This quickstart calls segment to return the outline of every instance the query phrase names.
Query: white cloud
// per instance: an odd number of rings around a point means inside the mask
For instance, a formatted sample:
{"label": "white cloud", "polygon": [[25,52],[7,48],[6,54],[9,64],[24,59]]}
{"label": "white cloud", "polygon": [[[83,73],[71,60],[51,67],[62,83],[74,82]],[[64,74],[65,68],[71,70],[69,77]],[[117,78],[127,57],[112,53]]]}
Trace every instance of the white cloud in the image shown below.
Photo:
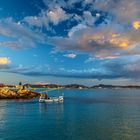
{"label": "white cloud", "polygon": [[49,21],[53,23],[55,25],[56,25],[60,22],[65,20],[69,18],[70,16],[71,15],[67,14],[66,13],[61,7],[57,6],[55,8],[49,11],[48,11],[47,15],[49,19]]}
{"label": "white cloud", "polygon": [[[32,26],[42,27],[43,26],[43,23],[46,23],[44,25],[47,25],[48,26],[47,18],[43,16],[43,13],[42,16],[38,17],[40,16],[36,17],[38,16],[29,16],[25,17],[23,21],[27,23]],[[43,19],[44,19],[44,20],[43,21]]]}
{"label": "white cloud", "polygon": [[104,60],[115,59],[119,57],[117,56],[110,56],[102,57],[98,56],[100,57],[97,56],[95,57],[89,57],[86,61],[85,59],[85,63],[94,62],[92,61],[100,60]]}
{"label": "white cloud", "polygon": [[73,36],[75,32],[85,28],[86,28],[88,27],[84,24],[77,24],[79,25],[75,26],[69,30],[71,31],[68,32],[68,36],[71,37]]}
{"label": "white cloud", "polygon": [[88,25],[93,25],[93,24],[95,21],[95,17],[93,17],[90,11],[84,11],[83,14],[84,22]]}
{"label": "white cloud", "polygon": [[44,27],[48,30],[50,28],[49,23],[53,23],[55,25],[59,24],[59,23],[68,19],[73,15],[67,13],[58,5],[54,4],[54,5],[49,7],[48,9],[44,10],[41,11],[38,15],[34,16],[30,16],[24,17],[25,18],[21,21],[24,23],[27,23],[28,25],[41,28]]}
{"label": "white cloud", "polygon": [[76,56],[76,54],[72,53],[70,54],[66,54],[63,56],[74,59]]}

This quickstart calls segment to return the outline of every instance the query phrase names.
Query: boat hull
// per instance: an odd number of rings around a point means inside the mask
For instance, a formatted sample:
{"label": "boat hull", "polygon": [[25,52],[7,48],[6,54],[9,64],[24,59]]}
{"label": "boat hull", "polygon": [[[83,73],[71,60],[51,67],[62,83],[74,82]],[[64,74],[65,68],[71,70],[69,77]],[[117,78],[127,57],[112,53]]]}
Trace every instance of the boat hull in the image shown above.
{"label": "boat hull", "polygon": [[40,103],[44,103],[44,102],[48,103],[55,102],[63,102],[64,100],[63,96],[59,96],[58,98],[56,97],[51,97],[48,99],[41,99],[40,97],[39,101]]}

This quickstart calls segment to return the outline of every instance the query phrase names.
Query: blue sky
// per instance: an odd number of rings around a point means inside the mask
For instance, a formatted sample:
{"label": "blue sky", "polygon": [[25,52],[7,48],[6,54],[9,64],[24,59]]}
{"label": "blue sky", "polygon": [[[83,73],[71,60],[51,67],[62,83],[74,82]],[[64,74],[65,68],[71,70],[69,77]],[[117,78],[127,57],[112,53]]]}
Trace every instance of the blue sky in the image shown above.
{"label": "blue sky", "polygon": [[0,83],[17,84],[20,80],[24,83],[30,83],[45,82],[62,84],[75,83],[88,85],[103,84],[120,84],[125,85],[132,84],[136,84],[140,85],[140,8],[140,0],[70,0],[0,0]]}

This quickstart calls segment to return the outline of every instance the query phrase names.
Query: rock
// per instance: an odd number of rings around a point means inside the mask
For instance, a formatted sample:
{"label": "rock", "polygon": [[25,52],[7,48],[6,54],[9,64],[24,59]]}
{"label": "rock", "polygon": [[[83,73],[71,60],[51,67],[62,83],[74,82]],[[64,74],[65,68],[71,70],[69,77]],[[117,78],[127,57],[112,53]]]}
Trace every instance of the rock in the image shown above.
{"label": "rock", "polygon": [[22,89],[18,90],[11,90],[2,88],[1,90],[0,88],[0,99],[29,99],[37,97],[41,96],[40,95],[40,93],[37,93],[30,90],[20,90]]}

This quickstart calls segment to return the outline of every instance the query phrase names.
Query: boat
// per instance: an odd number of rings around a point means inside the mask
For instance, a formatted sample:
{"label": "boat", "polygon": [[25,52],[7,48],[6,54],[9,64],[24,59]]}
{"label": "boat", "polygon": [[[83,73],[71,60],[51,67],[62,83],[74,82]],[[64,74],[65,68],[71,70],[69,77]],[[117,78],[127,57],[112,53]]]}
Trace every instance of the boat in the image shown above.
{"label": "boat", "polygon": [[58,102],[63,102],[64,101],[64,97],[62,96],[55,97],[51,97],[45,96],[48,94],[41,94],[40,99],[39,97],[39,102],[42,103],[47,102],[45,103]]}

